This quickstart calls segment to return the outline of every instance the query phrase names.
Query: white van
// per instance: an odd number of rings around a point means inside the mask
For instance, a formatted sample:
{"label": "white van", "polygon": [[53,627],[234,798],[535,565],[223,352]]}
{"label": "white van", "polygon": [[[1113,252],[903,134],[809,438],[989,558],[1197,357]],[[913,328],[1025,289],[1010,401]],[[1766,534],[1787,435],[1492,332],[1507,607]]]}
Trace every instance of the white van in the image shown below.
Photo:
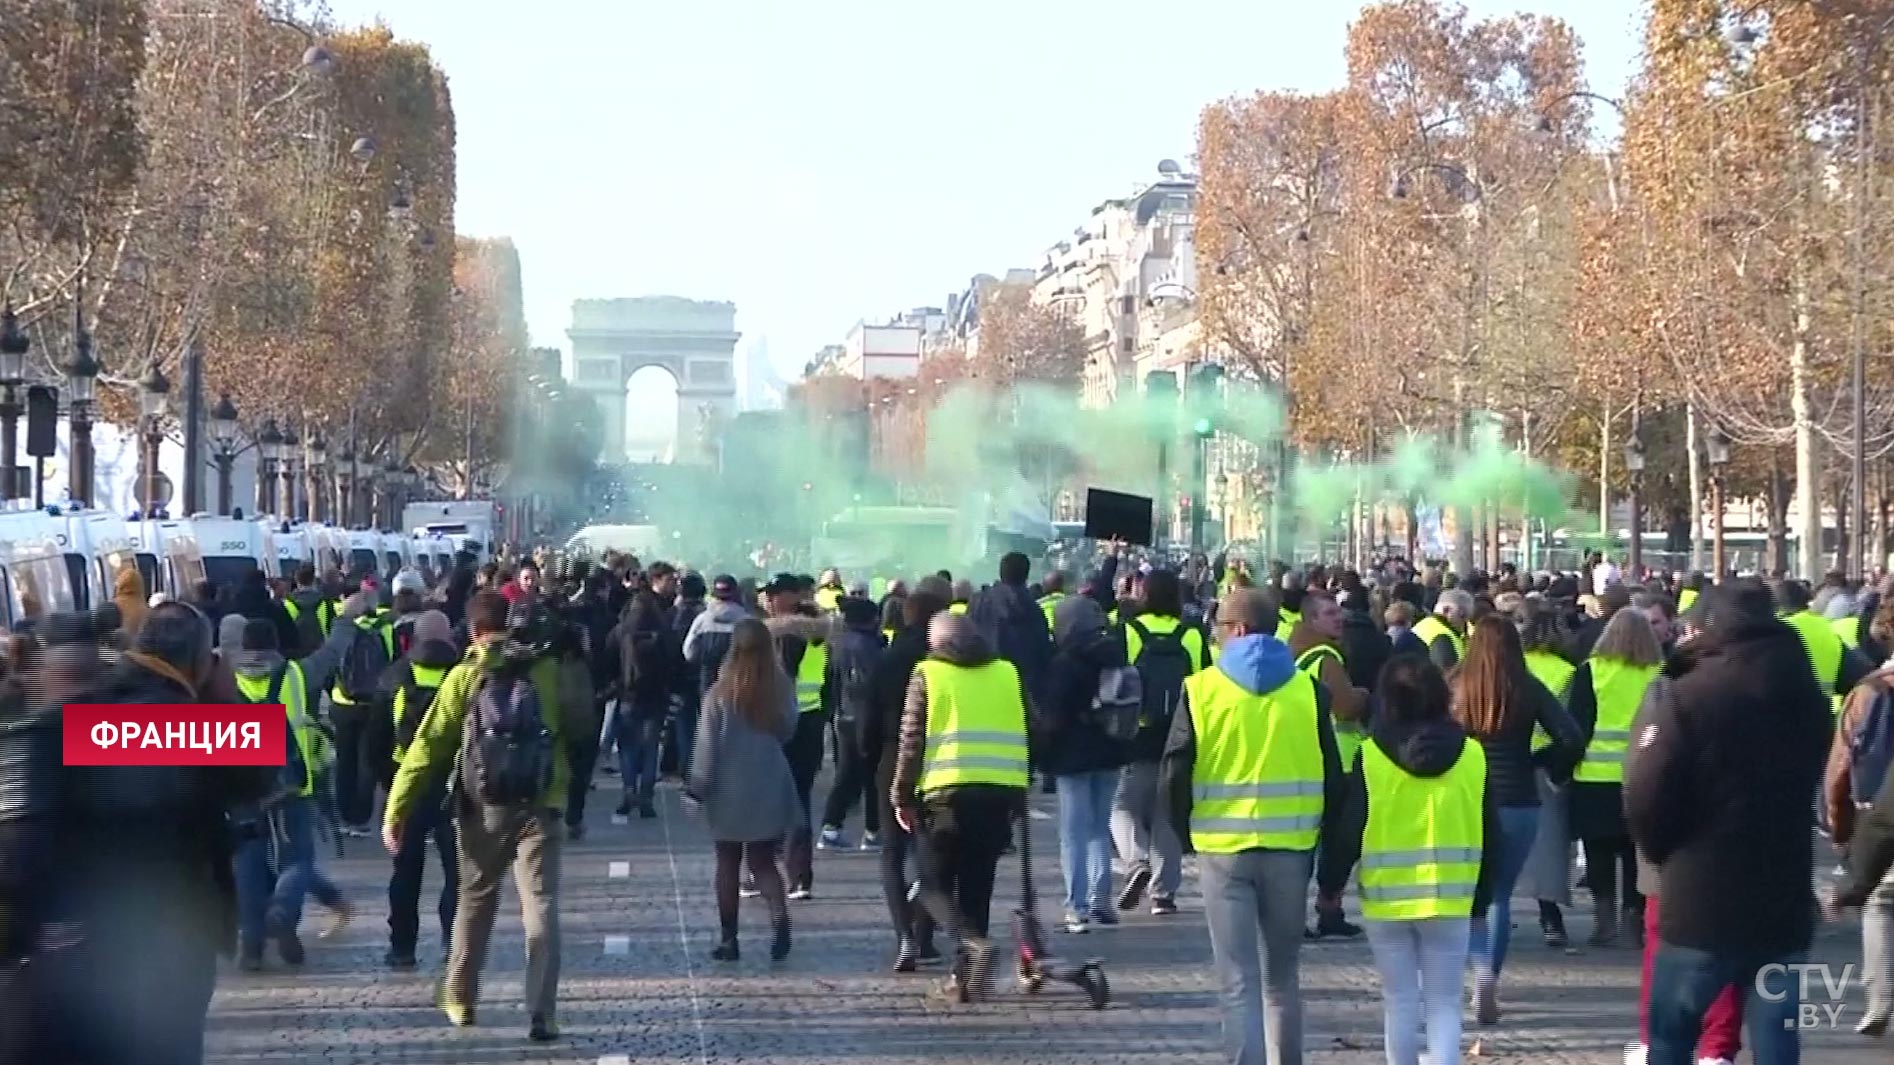
{"label": "white van", "polygon": [[383,572],[397,572],[412,565],[412,559],[408,551],[406,539],[397,533],[386,532],[379,535],[384,565]]}
{"label": "white van", "polygon": [[319,576],[332,570],[339,572],[344,569],[348,547],[345,533],[324,523],[311,523],[299,525]]}
{"label": "white van", "polygon": [[201,553],[187,521],[180,519],[145,519],[132,525],[139,566],[145,577],[148,591],[163,593],[174,599],[181,599],[190,593],[196,584],[207,579]]}
{"label": "white van", "polygon": [[274,531],[272,538],[275,549],[275,567],[272,572],[274,576],[292,580],[297,570],[303,565],[314,563],[314,554],[306,528],[300,524],[283,523]]}
{"label": "white van", "polygon": [[5,621],[10,626],[77,607],[66,556],[69,538],[62,520],[43,510],[32,509],[0,513],[0,562],[6,586]]}
{"label": "white van", "polygon": [[126,568],[137,568],[136,549],[129,524],[118,514],[101,510],[74,510],[64,516],[67,531],[66,558],[75,601],[79,609],[93,609],[113,599],[119,573]]}
{"label": "white van", "polygon": [[220,588],[238,586],[251,571],[258,571],[270,576],[276,557],[274,535],[264,523],[255,520],[216,517],[205,514],[195,514],[184,521],[199,549],[207,579]]}
{"label": "white van", "polygon": [[347,552],[343,569],[344,574],[362,574],[379,576],[384,570],[381,533],[369,530],[349,530],[346,534]]}

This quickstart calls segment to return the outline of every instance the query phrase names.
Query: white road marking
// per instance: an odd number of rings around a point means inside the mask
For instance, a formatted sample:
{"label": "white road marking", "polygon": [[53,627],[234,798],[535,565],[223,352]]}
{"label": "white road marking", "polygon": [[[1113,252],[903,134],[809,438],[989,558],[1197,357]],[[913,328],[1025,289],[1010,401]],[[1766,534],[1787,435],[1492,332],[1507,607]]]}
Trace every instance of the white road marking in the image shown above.
{"label": "white road marking", "polygon": [[613,878],[628,878],[630,874],[630,861],[613,861],[608,863],[608,877]]}
{"label": "white road marking", "polygon": [[629,955],[629,936],[623,935],[607,935],[604,940],[604,953],[608,955]]}
{"label": "white road marking", "polygon": [[659,809],[672,881],[680,947],[685,967],[693,1020],[698,1038],[700,1065],[709,1065],[708,1043],[703,1018],[703,1011],[695,975],[691,944],[685,914],[685,906],[672,841],[669,812],[671,803],[661,803]]}

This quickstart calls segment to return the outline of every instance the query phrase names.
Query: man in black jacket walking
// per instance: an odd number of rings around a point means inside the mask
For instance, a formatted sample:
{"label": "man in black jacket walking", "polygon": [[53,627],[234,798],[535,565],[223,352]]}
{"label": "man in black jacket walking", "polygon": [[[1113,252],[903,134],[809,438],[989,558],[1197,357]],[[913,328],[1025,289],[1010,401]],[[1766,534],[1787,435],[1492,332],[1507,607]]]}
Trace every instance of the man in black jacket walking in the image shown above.
{"label": "man in black jacket walking", "polygon": [[635,800],[642,818],[656,818],[653,798],[659,760],[662,727],[683,670],[679,643],[670,616],[678,581],[676,570],[664,562],[653,562],[646,579],[607,641],[618,666],[618,702],[615,726],[624,794],[616,814],[627,817]]}
{"label": "man in black jacket walking", "polygon": [[1776,619],[1770,590],[1753,579],[1718,584],[1701,597],[1699,634],[1676,653],[1664,671],[1673,680],[1671,700],[1648,700],[1631,730],[1623,790],[1628,828],[1641,853],[1660,869],[1659,943],[1653,955],[1649,1010],[1649,1065],[1687,1065],[1693,1061],[1703,1018],[1716,994],[1729,985],[1758,990],[1745,1003],[1755,1059],[1762,1064],[1797,1060],[1798,980],[1779,966],[1803,960],[1812,936],[1816,909],[1810,873],[1813,863],[1813,794],[1821,779],[1832,728],[1829,700],[1816,684],[1797,632]]}

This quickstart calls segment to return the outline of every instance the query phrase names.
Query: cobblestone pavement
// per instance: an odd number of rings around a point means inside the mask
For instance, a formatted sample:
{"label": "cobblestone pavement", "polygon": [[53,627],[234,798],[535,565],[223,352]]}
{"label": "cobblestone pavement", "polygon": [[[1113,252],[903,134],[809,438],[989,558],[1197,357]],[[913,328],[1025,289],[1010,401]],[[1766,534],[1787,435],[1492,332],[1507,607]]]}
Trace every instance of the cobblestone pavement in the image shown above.
{"label": "cobblestone pavement", "polygon": [[[211,1017],[210,1060],[221,1065],[303,1062],[545,1062],[620,1065],[762,1062],[964,1063],[983,1062],[1108,1065],[1120,1061],[1216,1062],[1218,1016],[1208,966],[1209,946],[1190,874],[1175,918],[1134,914],[1120,927],[1071,938],[1054,932],[1055,946],[1103,958],[1114,990],[1110,1008],[1094,1013],[1075,989],[1056,985],[1030,999],[1004,979],[997,1001],[972,1007],[950,1005],[928,994],[938,979],[887,972],[892,946],[873,855],[819,853],[815,900],[793,904],[795,946],[788,961],[771,964],[761,903],[744,900],[745,960],[730,966],[708,960],[716,929],[709,844],[671,789],[660,791],[659,819],[613,822],[616,779],[601,776],[589,813],[589,836],[563,853],[561,1041],[546,1048],[525,1042],[521,989],[523,946],[515,898],[503,899],[476,1029],[451,1029],[431,1004],[431,986],[444,949],[431,926],[438,871],[431,863],[423,899],[422,972],[399,974],[384,970],[387,862],[376,841],[351,840],[344,860],[324,863],[357,908],[356,920],[331,941],[308,936],[309,959],[302,971],[222,974]],[[1629,948],[1557,954],[1542,946],[1527,903],[1505,978],[1503,1024],[1467,1035],[1482,1040],[1480,1060],[1601,1065],[1618,1062],[1635,1019],[1637,953]],[[1366,944],[1326,942],[1307,946],[1301,955],[1308,1061],[1316,1065],[1362,1065],[1382,1061],[1377,981]],[[1823,1065],[1886,1063],[1889,1049],[1865,1044],[1848,1030],[1859,1015],[1861,991],[1851,988],[1841,1029],[1809,1035],[1806,1060]],[[1035,848],[1041,893],[1052,893],[1058,875],[1048,796],[1035,796]],[[1815,949],[1816,961],[1859,962],[1855,924],[1825,929]],[[994,905],[996,934],[1017,893],[1017,866],[1008,860]],[[1568,915],[1576,939],[1589,929],[1583,910]]]}

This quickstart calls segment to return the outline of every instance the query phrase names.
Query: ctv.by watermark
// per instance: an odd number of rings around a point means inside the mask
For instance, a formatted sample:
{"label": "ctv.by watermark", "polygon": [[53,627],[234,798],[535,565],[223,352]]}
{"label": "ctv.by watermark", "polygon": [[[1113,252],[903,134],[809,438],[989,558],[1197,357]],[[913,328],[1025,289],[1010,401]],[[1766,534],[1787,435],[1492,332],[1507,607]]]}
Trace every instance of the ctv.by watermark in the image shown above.
{"label": "ctv.by watermark", "polygon": [[1756,994],[1765,1002],[1780,1003],[1789,998],[1792,986],[1797,993],[1798,1001],[1796,1014],[1783,1020],[1784,1029],[1799,1031],[1838,1028],[1848,1008],[1845,998],[1848,987],[1859,980],[1855,964],[1832,965],[1825,963],[1778,963],[1764,966],[1756,972],[1755,985]]}

